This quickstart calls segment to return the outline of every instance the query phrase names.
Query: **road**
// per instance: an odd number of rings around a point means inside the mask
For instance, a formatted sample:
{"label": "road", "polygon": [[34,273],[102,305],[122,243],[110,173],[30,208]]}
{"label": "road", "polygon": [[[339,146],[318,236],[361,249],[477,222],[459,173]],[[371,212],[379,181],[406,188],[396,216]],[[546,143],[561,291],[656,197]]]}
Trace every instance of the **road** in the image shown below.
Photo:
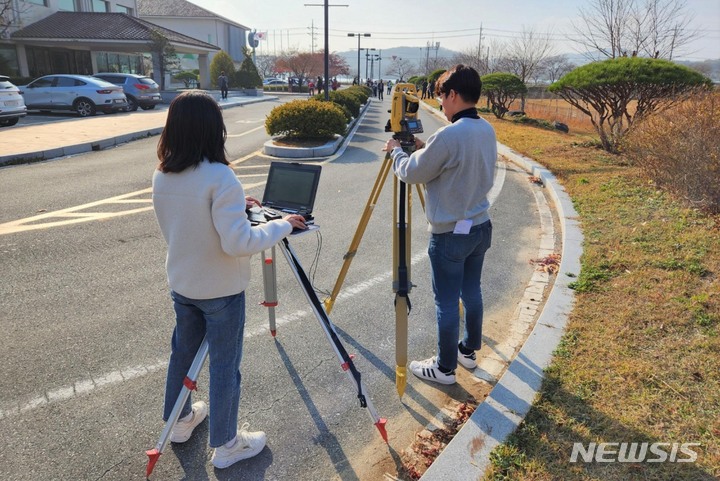
{"label": "road", "polygon": [[[41,163],[0,168],[0,253],[3,359],[0,369],[0,480],[144,480],[146,449],[154,447],[163,424],[160,418],[164,380],[173,316],[164,271],[165,245],[155,221],[149,195],[157,138],[148,138],[107,150]],[[331,316],[348,351],[356,354],[356,364],[380,415],[388,419],[389,447],[382,443],[366,411],[359,407],[354,391],[283,259],[278,259],[278,335],[270,337],[262,295],[260,260],[253,262],[253,281],[249,289],[240,419],[268,433],[268,446],[259,456],[224,470],[215,470],[209,462],[207,423],[203,423],[189,443],[168,447],[154,471],[153,479],[217,480],[378,480],[384,472],[396,472],[416,432],[433,420],[448,402],[485,394],[490,387],[459,367],[459,385],[439,388],[412,378],[401,401],[394,387],[394,315],[391,285],[391,228],[392,188],[386,185]],[[310,234],[291,241],[318,291],[331,290],[381,163],[388,99],[383,105],[373,103],[343,156],[324,164],[315,213],[322,237]],[[484,272],[487,343],[498,344],[507,334],[507,324],[533,271],[528,262],[538,250],[539,226],[535,196],[524,172],[502,163],[493,208],[494,236]],[[262,122],[274,103],[267,102],[224,111],[228,130],[227,151],[248,193],[260,197],[269,160],[258,152],[267,137]],[[409,352],[412,359],[429,357],[435,351],[435,325],[423,215],[417,203],[413,212],[413,254]],[[429,116],[422,118],[427,132],[435,131],[441,123]],[[207,374],[202,372],[198,396],[207,399]]]}

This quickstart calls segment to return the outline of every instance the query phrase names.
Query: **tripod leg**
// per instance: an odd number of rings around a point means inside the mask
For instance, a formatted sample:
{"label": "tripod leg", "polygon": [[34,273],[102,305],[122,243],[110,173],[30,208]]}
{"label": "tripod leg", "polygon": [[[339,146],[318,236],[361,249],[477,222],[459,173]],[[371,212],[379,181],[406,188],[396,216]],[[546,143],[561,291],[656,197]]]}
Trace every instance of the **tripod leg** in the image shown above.
{"label": "tripod leg", "polygon": [[276,333],[276,326],[275,309],[278,305],[276,276],[275,253],[275,245],[271,249],[271,256],[266,258],[264,250],[261,255],[264,290],[264,301],[259,304],[268,308],[269,322],[269,328],[272,336],[275,337]]}
{"label": "tripod leg", "polygon": [[356,253],[369,220],[376,205],[383,186],[391,169],[392,161],[388,153],[384,159],[372,190],[367,202],[355,233],[348,250],[344,257],[344,261],[337,279],[331,294],[324,302],[325,312],[330,313],[347,274],[351,263]]}
{"label": "tripod leg", "polygon": [[145,451],[149,458],[145,477],[149,477],[153,470],[156,463],[163,452],[168,442],[172,430],[177,422],[182,409],[186,402],[192,390],[196,390],[196,382],[203,365],[208,355],[208,344],[207,339],[204,339],[200,346],[191,366],[183,382],[183,386],[173,408],[159,439],[154,449]]}
{"label": "tripod leg", "polygon": [[299,261],[292,250],[286,238],[280,244],[281,250],[303,291],[313,311],[344,370],[357,389],[361,407],[365,407],[385,442],[388,442],[387,433],[385,427],[387,420],[379,416],[361,380],[361,376],[354,365],[352,358],[347,352],[339,339],[332,323],[317,296]]}
{"label": "tripod leg", "polygon": [[409,293],[412,287],[410,278],[411,216],[411,187],[395,178],[394,183],[393,230],[393,289],[396,293],[395,298],[396,369],[396,388],[400,398],[404,395],[407,379],[408,320],[408,315],[411,308]]}

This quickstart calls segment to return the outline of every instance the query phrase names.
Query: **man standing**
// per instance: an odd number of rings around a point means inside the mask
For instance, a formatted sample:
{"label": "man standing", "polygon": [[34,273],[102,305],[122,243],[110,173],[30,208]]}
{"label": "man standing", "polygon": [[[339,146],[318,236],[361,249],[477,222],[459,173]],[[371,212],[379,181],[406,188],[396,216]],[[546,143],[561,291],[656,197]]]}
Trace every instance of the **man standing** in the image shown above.
{"label": "man standing", "polygon": [[221,73],[219,77],[218,78],[218,85],[221,90],[221,96],[223,100],[227,99],[228,93],[228,79],[225,73],[225,71],[221,71]]}
{"label": "man standing", "polygon": [[[490,124],[478,116],[476,108],[481,89],[480,77],[475,69],[459,64],[446,72],[437,80],[435,93],[441,101],[444,114],[451,124],[441,128],[430,137],[426,144],[416,138],[416,151],[409,156],[395,139],[388,140],[385,148],[392,156],[394,173],[401,180],[410,184],[426,184],[426,206],[425,211],[431,233],[428,251],[431,267],[436,310],[438,341],[437,355],[423,361],[412,361],[409,366],[414,375],[422,379],[445,384],[456,383],[455,369],[458,363],[471,370],[477,366],[475,353],[481,346],[483,314],[481,287],[481,274],[485,254],[491,243],[492,227],[488,211],[490,206],[487,196],[493,184],[497,153],[495,132]],[[463,339],[459,342],[459,303],[462,299],[465,314]]]}
{"label": "man standing", "polygon": [[384,88],[384,83],[382,79],[380,79],[377,86],[378,97],[382,102],[383,98]]}

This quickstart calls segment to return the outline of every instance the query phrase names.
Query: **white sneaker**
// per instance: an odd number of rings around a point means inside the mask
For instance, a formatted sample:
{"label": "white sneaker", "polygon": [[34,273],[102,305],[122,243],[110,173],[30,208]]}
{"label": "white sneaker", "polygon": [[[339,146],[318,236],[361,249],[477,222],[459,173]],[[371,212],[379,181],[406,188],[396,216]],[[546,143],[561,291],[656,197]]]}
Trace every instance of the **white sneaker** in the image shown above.
{"label": "white sneaker", "polygon": [[266,445],[266,435],[263,431],[253,432],[246,431],[250,424],[243,424],[238,433],[235,444],[229,448],[222,446],[215,448],[211,461],[215,467],[221,469],[226,468],[239,461],[250,458],[260,453]]}
{"label": "white sneaker", "polygon": [[472,370],[477,367],[477,363],[475,351],[470,354],[463,354],[460,350],[458,345],[458,363],[464,367]]}
{"label": "white sneaker", "polygon": [[170,436],[170,441],[174,443],[184,443],[190,438],[195,428],[207,417],[208,411],[207,403],[203,401],[199,401],[192,404],[192,418],[186,421],[179,420],[174,427]]}
{"label": "white sneaker", "polygon": [[414,375],[422,379],[431,381],[447,385],[456,383],[456,377],[454,371],[448,374],[441,372],[438,367],[436,357],[434,357],[421,361],[412,361],[409,366]]}

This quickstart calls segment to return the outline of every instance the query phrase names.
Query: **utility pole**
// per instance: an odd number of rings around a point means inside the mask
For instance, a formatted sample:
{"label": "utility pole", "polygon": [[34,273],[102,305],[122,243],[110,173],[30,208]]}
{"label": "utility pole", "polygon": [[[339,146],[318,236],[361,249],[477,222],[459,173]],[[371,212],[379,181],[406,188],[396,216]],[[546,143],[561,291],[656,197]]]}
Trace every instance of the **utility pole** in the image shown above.
{"label": "utility pole", "polygon": [[[326,101],[329,101],[329,89],[328,87],[329,77],[329,7],[328,0],[324,0],[324,4],[305,4],[305,6],[324,6],[324,67],[325,81],[324,96]],[[346,3],[345,5],[331,5],[334,6],[340,6],[349,7]]]}
{"label": "utility pole", "polygon": [[314,49],[316,41],[316,37],[315,30],[317,29],[314,25],[314,18],[311,22],[311,27],[307,27],[310,31],[309,35],[311,36],[311,54],[315,55],[314,54]]}

